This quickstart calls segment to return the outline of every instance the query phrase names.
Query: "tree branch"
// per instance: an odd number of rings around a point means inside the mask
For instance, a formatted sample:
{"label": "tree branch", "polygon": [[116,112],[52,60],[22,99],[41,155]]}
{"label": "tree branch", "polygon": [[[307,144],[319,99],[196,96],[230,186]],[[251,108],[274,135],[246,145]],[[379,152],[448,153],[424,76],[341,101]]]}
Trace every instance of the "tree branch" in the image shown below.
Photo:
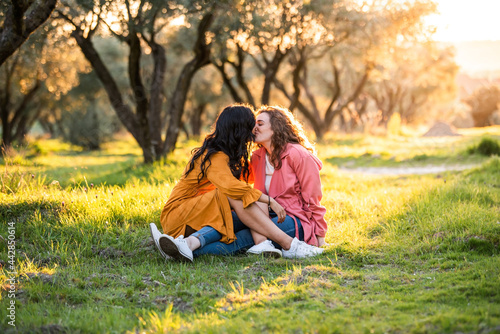
{"label": "tree branch", "polygon": [[22,100],[20,104],[16,109],[14,112],[14,115],[11,121],[11,129],[17,127],[19,121],[22,115],[25,111],[27,104],[32,100],[35,95],[35,94],[41,86],[41,82],[38,77],[33,87],[31,87],[29,91],[24,95]]}
{"label": "tree branch", "polygon": [[170,102],[167,115],[168,119],[168,127],[166,133],[165,144],[163,150],[164,155],[174,150],[177,140],[183,112],[188,91],[193,77],[200,68],[206,65],[210,64],[210,45],[207,43],[206,34],[214,19],[214,14],[211,12],[207,12],[200,22],[197,31],[197,39],[194,48],[195,57],[184,66],[177,82],[176,88]]}
{"label": "tree branch", "polygon": [[222,64],[217,64],[215,61],[211,61],[217,69],[218,69],[221,74],[224,83],[227,87],[235,103],[241,103],[244,101],[243,100],[238,93],[236,89],[232,83],[225,70],[224,62],[220,63]]}
{"label": "tree branch", "polygon": [[[31,7],[32,2],[26,2],[27,6],[19,6],[19,1],[13,0],[13,7],[10,7],[7,13],[0,36],[0,65],[17,50],[36,29],[48,19],[55,8],[58,0],[52,0],[36,1],[33,5],[33,7],[24,20],[22,17]],[[21,19],[19,21],[19,15],[21,15]]]}

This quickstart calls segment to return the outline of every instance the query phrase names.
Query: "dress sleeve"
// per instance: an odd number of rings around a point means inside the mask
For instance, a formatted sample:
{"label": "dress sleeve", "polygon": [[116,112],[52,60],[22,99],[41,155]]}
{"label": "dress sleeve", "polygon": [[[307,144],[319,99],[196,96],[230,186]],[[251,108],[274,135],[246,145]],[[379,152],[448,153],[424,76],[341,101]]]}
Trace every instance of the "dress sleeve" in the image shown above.
{"label": "dress sleeve", "polygon": [[309,208],[310,212],[308,214],[314,230],[314,235],[321,237],[325,237],[327,229],[327,223],[324,218],[326,212],[326,208],[320,204],[322,197],[321,182],[319,172],[320,168],[318,164],[310,154],[306,154],[295,158],[291,157],[292,162],[296,175],[301,187],[302,197],[305,203]]}
{"label": "dress sleeve", "polygon": [[262,194],[262,192],[254,188],[245,182],[239,180],[233,176],[228,165],[229,158],[222,151],[214,154],[210,157],[211,165],[207,168],[206,175],[208,180],[225,195],[233,199],[242,200],[244,208],[258,200]]}

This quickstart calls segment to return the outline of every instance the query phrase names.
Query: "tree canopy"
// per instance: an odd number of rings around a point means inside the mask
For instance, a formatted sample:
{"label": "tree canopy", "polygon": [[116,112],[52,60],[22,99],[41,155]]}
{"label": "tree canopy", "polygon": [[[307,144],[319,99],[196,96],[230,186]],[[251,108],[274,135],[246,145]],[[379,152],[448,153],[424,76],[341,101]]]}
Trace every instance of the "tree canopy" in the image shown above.
{"label": "tree canopy", "polygon": [[[133,136],[142,150],[145,163],[159,160],[174,149],[181,129],[189,129],[195,136],[201,133],[202,119],[210,119],[223,105],[233,102],[246,102],[256,107],[266,104],[278,104],[288,107],[311,128],[319,139],[334,128],[346,131],[365,126],[386,126],[391,114],[398,113],[404,122],[411,122],[425,117],[437,102],[452,98],[455,90],[454,77],[457,71],[453,51],[432,41],[432,33],[422,20],[437,9],[432,0],[415,0],[403,2],[392,0],[359,1],[355,0],[318,1],[298,0],[219,1],[102,0],[60,0],[47,24],[53,31],[46,45],[33,46],[40,50],[32,55],[40,62],[61,63],[53,69],[40,71],[44,88],[54,101],[65,100],[64,111],[57,102],[41,108],[49,111],[31,114],[49,129],[55,121],[60,128],[70,126],[62,118],[80,114],[79,118],[102,122],[111,116],[105,109],[106,104],[125,129]],[[20,97],[30,93],[28,87],[36,88],[36,71],[14,71],[12,65],[23,50],[0,67],[0,73],[15,73],[11,80],[17,83],[9,89]],[[16,3],[3,3],[0,8],[3,27],[0,36],[7,36],[6,28],[17,29],[14,19],[7,16],[14,10],[25,10],[25,19],[35,12],[40,2],[27,0]],[[65,59],[76,61],[76,54],[88,65],[74,67],[75,72],[67,71]],[[12,106],[10,116],[2,118],[3,134],[14,128]],[[59,85],[66,80],[66,89]],[[64,43],[67,48],[57,48]]]}

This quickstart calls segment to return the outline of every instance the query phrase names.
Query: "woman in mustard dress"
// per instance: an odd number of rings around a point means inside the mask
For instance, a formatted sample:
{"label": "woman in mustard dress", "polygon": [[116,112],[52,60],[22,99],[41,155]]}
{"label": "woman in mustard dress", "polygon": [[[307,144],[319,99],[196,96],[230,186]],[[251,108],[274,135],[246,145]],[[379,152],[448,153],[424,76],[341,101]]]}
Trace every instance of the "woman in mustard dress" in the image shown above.
{"label": "woman in mustard dress", "polygon": [[[261,209],[255,202],[264,203],[277,214],[279,222],[286,218],[286,211],[273,199],[248,184],[251,174],[248,158],[253,136],[252,131],[255,125],[255,117],[251,107],[240,105],[232,105],[227,107],[219,114],[212,132],[206,136],[201,147],[193,150],[193,154],[179,181],[173,189],[161,215],[161,223],[164,235],[158,231],[155,224],[150,224],[151,233],[161,255],[167,259],[172,258],[183,261],[193,261],[193,256],[205,246],[218,241],[230,247],[237,247],[237,232],[248,228],[254,233],[262,234],[282,247],[283,253],[270,243],[261,244],[260,253],[274,256],[299,257],[312,256],[317,254],[312,246],[289,236],[280,230],[271,220],[268,213]],[[221,249],[217,254],[227,254],[227,250]]]}

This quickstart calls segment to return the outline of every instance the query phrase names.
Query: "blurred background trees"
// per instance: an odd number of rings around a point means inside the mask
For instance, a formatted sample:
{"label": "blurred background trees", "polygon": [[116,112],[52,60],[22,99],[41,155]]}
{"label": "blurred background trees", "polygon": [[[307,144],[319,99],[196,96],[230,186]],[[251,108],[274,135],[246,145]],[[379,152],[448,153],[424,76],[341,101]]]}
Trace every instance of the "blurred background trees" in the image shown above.
{"label": "blurred background trees", "polygon": [[75,53],[72,45],[67,43],[60,38],[56,29],[47,23],[32,35],[29,40],[18,48],[4,63],[0,68],[0,114],[2,122],[2,146],[7,147],[14,142],[22,142],[34,123],[48,117],[51,113],[50,105],[56,102],[74,86],[79,84],[79,76],[88,70],[86,63],[79,53]]}
{"label": "blurred background trees", "polygon": [[481,127],[495,124],[495,120],[494,118],[500,109],[500,87],[497,85],[491,85],[478,88],[467,98],[463,101],[471,107],[471,114],[474,121],[474,126]]}
{"label": "blurred background trees", "polygon": [[[320,140],[329,131],[366,131],[386,128],[390,118],[396,114],[403,124],[413,124],[439,118],[444,105],[456,99],[455,77],[458,71],[453,49],[432,40],[432,30],[425,25],[424,18],[436,11],[436,5],[430,0],[397,1],[317,0],[200,1],[124,0],[60,0],[48,20],[44,23],[20,46],[0,65],[0,102],[2,126],[2,145],[6,147],[23,141],[33,124],[52,135],[88,149],[97,149],[118,131],[128,131],[141,148],[145,162],[157,161],[173,150],[182,130],[187,136],[199,136],[210,125],[218,111],[231,102],[243,102],[258,107],[263,104],[279,104],[290,108]],[[493,89],[475,93],[464,102],[470,105],[476,126],[491,124],[491,116],[498,107],[498,92]],[[11,2],[3,2],[0,7],[1,37],[16,25],[8,17],[14,8]],[[25,0],[21,9],[39,3]]]}

